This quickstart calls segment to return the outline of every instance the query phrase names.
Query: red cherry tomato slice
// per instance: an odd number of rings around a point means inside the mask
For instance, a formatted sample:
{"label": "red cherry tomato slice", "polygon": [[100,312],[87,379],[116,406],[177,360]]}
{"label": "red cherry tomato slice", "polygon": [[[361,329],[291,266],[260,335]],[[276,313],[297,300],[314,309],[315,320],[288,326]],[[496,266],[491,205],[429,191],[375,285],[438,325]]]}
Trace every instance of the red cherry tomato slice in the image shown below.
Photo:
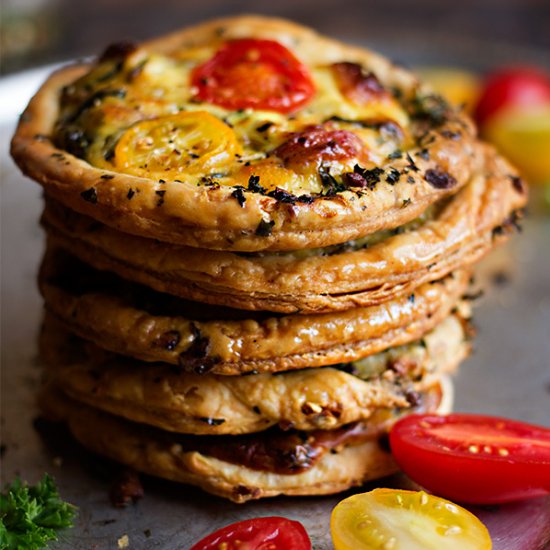
{"label": "red cherry tomato slice", "polygon": [[190,550],[311,550],[311,543],[306,531],[301,523],[281,517],[262,517],[238,522],[219,529],[194,545]]}
{"label": "red cherry tomato slice", "polygon": [[550,493],[550,429],[511,420],[481,415],[453,414],[447,416],[425,415],[411,415],[397,422],[390,432],[390,445],[397,463],[408,476],[422,486],[437,494],[456,501],[478,504],[487,504],[508,502]]}
{"label": "red cherry tomato slice", "polygon": [[488,76],[484,87],[475,110],[475,117],[478,123],[482,125],[499,113],[508,108],[527,108],[537,105],[550,105],[550,75],[534,67],[525,67],[521,68],[510,68],[497,71]]}
{"label": "red cherry tomato slice", "polygon": [[195,68],[192,74],[192,84],[197,90],[195,98],[234,110],[249,108],[271,110],[287,113],[296,110],[302,106],[313,96],[315,89],[307,68],[284,46],[274,41],[249,38],[229,41],[207,62]]}

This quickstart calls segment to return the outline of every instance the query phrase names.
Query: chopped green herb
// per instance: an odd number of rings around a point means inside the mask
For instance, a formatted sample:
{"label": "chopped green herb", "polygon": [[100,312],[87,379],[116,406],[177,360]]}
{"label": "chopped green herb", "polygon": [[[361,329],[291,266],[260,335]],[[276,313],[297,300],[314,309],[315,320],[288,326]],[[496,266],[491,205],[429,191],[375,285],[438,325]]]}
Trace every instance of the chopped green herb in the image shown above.
{"label": "chopped green herb", "polygon": [[396,150],[389,154],[387,158],[391,160],[395,159],[399,159],[402,158],[403,154],[401,150],[400,149],[396,149]]}
{"label": "chopped green herb", "polygon": [[266,189],[259,184],[260,180],[260,176],[255,175],[251,175],[249,178],[248,183],[248,190],[254,192],[261,193],[265,193]]}
{"label": "chopped green herb", "polygon": [[363,177],[366,183],[365,185],[368,189],[373,190],[380,181],[382,174],[384,174],[384,170],[378,167],[375,167],[371,169],[366,169],[356,164],[354,167],[354,173],[358,174]]}
{"label": "chopped green herb", "polygon": [[410,114],[414,119],[427,121],[432,126],[439,126],[443,124],[447,121],[450,112],[450,108],[448,104],[443,98],[442,96],[435,94],[423,95],[417,94],[410,104],[409,109]]}
{"label": "chopped green herb", "polygon": [[410,154],[411,153],[407,153],[406,156],[406,158],[408,162],[407,168],[415,172],[418,172],[419,170],[418,166],[415,163]]}
{"label": "chopped green herb", "polygon": [[298,198],[291,193],[281,188],[277,187],[266,195],[275,199],[280,202],[290,204],[295,204]]}
{"label": "chopped green herb", "polygon": [[272,232],[273,227],[276,223],[273,221],[266,221],[262,219],[259,223],[255,231],[256,236],[266,237],[270,236]]}
{"label": "chopped green herb", "polygon": [[68,119],[66,122],[70,124],[76,122],[80,117],[84,113],[92,108],[97,107],[101,102],[110,97],[122,99],[126,96],[126,89],[100,89],[86,99]]}
{"label": "chopped green herb", "polygon": [[156,206],[159,207],[163,205],[164,203],[164,197],[166,193],[166,191],[164,190],[156,190],[155,193],[158,197]]}
{"label": "chopped green herb", "polygon": [[423,149],[417,152],[416,155],[421,158],[427,161],[430,160],[430,153],[428,149],[424,148]]}
{"label": "chopped green herb", "polygon": [[84,200],[93,204],[97,204],[97,193],[95,188],[90,188],[80,193],[81,196]]}
{"label": "chopped green herb", "polygon": [[235,198],[240,206],[241,207],[243,208],[246,201],[246,198],[243,191],[244,188],[241,186],[236,186],[234,190],[231,194],[231,197]]}
{"label": "chopped green herb", "polygon": [[393,168],[390,168],[386,176],[386,182],[387,182],[392,185],[396,184],[399,180],[401,176],[401,173],[396,169],[392,167]]}
{"label": "chopped green herb", "polygon": [[340,192],[345,190],[346,186],[342,183],[338,183],[334,176],[330,175],[330,167],[325,166],[321,165],[318,170],[318,174],[322,184],[325,192],[323,194],[326,196],[333,196]]}
{"label": "chopped green herb", "polygon": [[49,541],[58,540],[57,531],[64,528],[72,527],[74,517],[76,513],[76,507],[61,500],[54,481],[49,475],[45,474],[41,481],[35,486],[29,486],[17,477],[14,482],[7,486],[0,496],[0,549],[14,549],[37,550],[46,546]]}

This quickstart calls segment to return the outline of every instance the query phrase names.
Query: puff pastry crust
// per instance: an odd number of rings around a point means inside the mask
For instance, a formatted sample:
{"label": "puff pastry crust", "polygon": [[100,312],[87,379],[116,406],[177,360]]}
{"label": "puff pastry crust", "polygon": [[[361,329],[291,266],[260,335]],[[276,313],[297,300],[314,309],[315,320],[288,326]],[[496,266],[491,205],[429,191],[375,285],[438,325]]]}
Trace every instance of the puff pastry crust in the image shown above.
{"label": "puff pastry crust", "polygon": [[[48,194],[70,208],[124,232],[189,246],[241,251],[286,250],[326,246],[349,241],[380,230],[399,226],[419,216],[430,204],[457,191],[470,180],[481,153],[476,144],[474,127],[464,114],[453,111],[411,74],[368,50],[350,47],[320,36],[309,29],[282,20],[259,17],[240,17],[209,22],[142,45],[135,51],[120,50],[95,64],[69,67],[55,73],[37,93],[22,116],[12,143],[12,155],[23,172],[43,185]],[[285,46],[311,74],[316,92],[310,102],[290,115],[246,109],[244,114],[198,100],[191,85],[180,74],[188,74],[231,41],[248,38],[275,41]],[[203,169],[182,169],[177,178],[164,179],[155,173],[148,177],[146,164],[137,175],[130,174],[109,158],[108,144],[119,144],[128,130],[137,134],[135,146],[139,148],[151,138],[146,129],[143,143],[138,138],[142,122],[168,117],[171,125],[181,111],[206,113],[205,120],[232,127],[244,152],[222,175],[211,171],[206,161]],[[319,126],[339,137],[326,143],[334,149],[345,142],[360,143],[346,161],[330,162],[326,167],[316,163],[317,175],[305,177],[289,160],[301,155],[287,154],[286,144],[297,142],[300,148],[301,132],[318,131]],[[364,88],[372,84],[381,97],[361,105],[337,88],[333,67],[352,67],[351,78]],[[267,145],[253,133],[267,123],[271,125]],[[60,142],[73,139],[80,135],[77,151]],[[256,179],[264,173],[259,193]],[[82,140],[91,145],[81,153]],[[249,144],[258,143],[252,155]]]}
{"label": "puff pastry crust", "polygon": [[[48,419],[66,423],[73,436],[83,445],[92,451],[127,465],[139,471],[171,480],[199,486],[206,491],[240,503],[253,499],[282,495],[316,495],[337,493],[356,485],[391,474],[398,469],[386,447],[380,445],[377,438],[345,447],[337,453],[326,452],[319,462],[304,472],[288,475],[254,469],[215,458],[196,451],[185,451],[178,443],[180,436],[128,421],[71,400],[51,386],[43,391],[40,401],[42,410]],[[440,395],[433,411],[444,413],[450,411],[452,404],[452,385],[448,379],[442,379],[435,389]]]}
{"label": "puff pastry crust", "polygon": [[124,418],[174,432],[198,434],[237,434],[261,431],[277,424],[286,429],[291,427],[301,430],[334,429],[352,422],[366,420],[379,408],[393,408],[406,409],[415,404],[419,394],[433,384],[435,378],[452,372],[470,351],[461,317],[453,315],[444,320],[420,341],[383,351],[351,364],[289,372],[277,375],[265,374],[233,377],[174,372],[173,368],[163,364],[150,365],[145,368],[134,361],[104,352],[73,337],[51,318],[46,320],[41,337],[41,359],[48,365],[48,377],[66,394],[75,400]]}
{"label": "puff pastry crust", "polygon": [[324,314],[273,316],[263,313],[232,310],[183,301],[122,280],[111,274],[97,271],[79,262],[64,251],[51,249],[46,253],[41,271],[39,284],[48,311],[57,317],[67,329],[105,349],[147,361],[161,361],[198,374],[206,373],[232,375],[250,372],[262,373],[321,366],[356,360],[386,348],[414,341],[433,328],[449,314],[467,288],[470,275],[464,271],[457,271],[442,280],[420,286],[413,294],[388,301],[380,305]]}
{"label": "puff pastry crust", "polygon": [[482,164],[467,186],[443,204],[432,206],[432,213],[395,231],[382,231],[363,240],[329,248],[292,252],[244,254],[225,251],[214,251],[167,244],[151,239],[129,236],[67,209],[55,201],[48,201],[42,219],[50,240],[96,268],[112,271],[125,278],[183,298],[244,309],[308,313],[323,312],[375,305],[412,291],[421,284],[444,277],[455,269],[475,263],[498,242],[507,237],[520,208],[526,204],[526,194],[523,186],[514,185],[517,176],[513,168],[489,146],[485,146]]}

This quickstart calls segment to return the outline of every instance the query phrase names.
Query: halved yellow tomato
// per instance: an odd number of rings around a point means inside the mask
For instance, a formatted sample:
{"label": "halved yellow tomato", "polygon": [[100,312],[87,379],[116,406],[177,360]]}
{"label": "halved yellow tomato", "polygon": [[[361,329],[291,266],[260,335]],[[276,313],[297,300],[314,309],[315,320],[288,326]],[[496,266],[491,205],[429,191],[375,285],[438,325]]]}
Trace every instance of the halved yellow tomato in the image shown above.
{"label": "halved yellow tomato", "polygon": [[222,121],[205,111],[189,111],[142,121],[131,126],[120,138],[115,148],[114,163],[118,170],[134,175],[168,180],[179,179],[188,174],[205,173],[222,170],[235,160],[236,156],[243,153],[234,131]]}
{"label": "halved yellow tomato", "polygon": [[486,550],[490,550],[492,546],[491,538],[486,528],[473,514],[449,501],[423,492],[389,489],[376,489],[369,492],[352,496],[342,501],[334,508],[331,518],[331,531],[335,550]]}

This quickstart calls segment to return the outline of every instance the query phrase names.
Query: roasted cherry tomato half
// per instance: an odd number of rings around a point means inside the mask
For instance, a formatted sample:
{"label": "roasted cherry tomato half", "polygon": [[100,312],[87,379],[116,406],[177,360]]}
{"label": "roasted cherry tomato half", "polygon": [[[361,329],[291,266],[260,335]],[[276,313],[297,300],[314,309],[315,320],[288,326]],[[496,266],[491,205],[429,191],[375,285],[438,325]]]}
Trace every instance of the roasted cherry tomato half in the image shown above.
{"label": "roasted cherry tomato half", "polygon": [[220,168],[235,160],[235,155],[241,154],[242,150],[232,129],[214,116],[204,111],[190,111],[143,121],[134,124],[121,136],[115,148],[114,165],[121,171],[142,177],[157,177],[161,179],[177,179],[183,175],[209,171]]}
{"label": "roasted cherry tomato half", "polygon": [[192,74],[192,84],[197,90],[195,98],[233,110],[250,108],[254,109],[271,110],[286,113],[296,110],[305,104],[314,94],[315,88],[307,69],[287,48],[275,41],[248,38],[229,41],[207,62],[195,68]]}
{"label": "roasted cherry tomato half", "polygon": [[490,550],[492,546],[491,538],[485,526],[470,512],[444,499],[422,492],[391,489],[376,489],[370,492],[352,496],[340,502],[333,510],[331,518],[331,531],[335,550]]}
{"label": "roasted cherry tomato half", "polygon": [[484,124],[500,112],[512,108],[517,110],[521,108],[528,110],[541,105],[550,105],[550,75],[534,67],[518,67],[496,71],[488,76],[475,110],[475,117],[480,126]]}
{"label": "roasted cherry tomato half", "polygon": [[194,545],[190,550],[311,550],[311,543],[306,531],[301,523],[281,517],[262,517],[238,522],[219,529]]}
{"label": "roasted cherry tomato half", "polygon": [[291,135],[289,139],[274,150],[273,154],[283,160],[285,165],[295,167],[311,163],[318,164],[324,161],[334,161],[355,158],[361,155],[365,147],[358,136],[347,130],[328,130],[320,126],[314,126],[302,132]]}
{"label": "roasted cherry tomato half", "polygon": [[456,501],[479,504],[487,504],[507,502],[549,493],[550,489],[550,429],[495,417],[467,414],[452,414],[447,416],[427,415],[410,415],[398,421],[390,432],[391,449],[398,464],[411,479],[431,491]]}
{"label": "roasted cherry tomato half", "polygon": [[386,99],[390,97],[389,93],[380,82],[374,73],[368,71],[359,64],[348,62],[340,62],[332,65],[332,70],[339,88],[343,94],[354,102],[359,105],[367,104],[373,101]]}

